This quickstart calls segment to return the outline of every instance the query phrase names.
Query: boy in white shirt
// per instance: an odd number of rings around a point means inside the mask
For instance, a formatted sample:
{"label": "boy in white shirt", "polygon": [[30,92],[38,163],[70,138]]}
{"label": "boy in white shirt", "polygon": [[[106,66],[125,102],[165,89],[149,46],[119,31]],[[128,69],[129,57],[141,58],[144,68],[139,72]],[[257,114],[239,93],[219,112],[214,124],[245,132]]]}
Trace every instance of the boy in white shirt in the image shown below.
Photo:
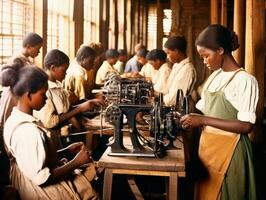
{"label": "boy in white shirt", "polygon": [[176,98],[178,89],[182,89],[184,95],[190,95],[193,91],[196,80],[196,71],[193,65],[188,57],[187,58],[186,52],[187,44],[186,39],[182,36],[175,36],[169,38],[164,45],[169,60],[174,64],[171,72],[167,82],[166,90],[164,93],[164,103],[169,106],[171,105],[175,105],[176,103]]}
{"label": "boy in white shirt", "polygon": [[166,61],[167,55],[163,50],[159,49],[153,49],[147,54],[146,59],[147,59],[149,64],[153,67],[153,72],[152,79],[151,79],[154,85],[154,88],[155,92],[162,93],[164,93],[166,89],[166,84],[171,71],[171,67]]}
{"label": "boy in white shirt", "polygon": [[119,54],[118,53],[115,49],[110,49],[106,51],[105,56],[106,59],[101,66],[97,72],[96,77],[96,84],[99,85],[103,85],[105,81],[107,73],[110,72],[118,73],[118,72],[114,67],[113,65],[117,62]]}

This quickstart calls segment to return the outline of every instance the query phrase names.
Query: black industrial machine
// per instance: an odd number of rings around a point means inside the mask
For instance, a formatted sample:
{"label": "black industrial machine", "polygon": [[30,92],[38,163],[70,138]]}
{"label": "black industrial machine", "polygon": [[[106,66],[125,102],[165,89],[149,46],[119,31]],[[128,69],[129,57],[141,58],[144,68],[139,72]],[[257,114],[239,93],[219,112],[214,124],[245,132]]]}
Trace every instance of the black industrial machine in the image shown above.
{"label": "black industrial machine", "polygon": [[[161,94],[155,101],[150,101],[153,99],[152,94],[153,92],[152,83],[146,81],[142,78],[132,78],[123,79],[116,75],[112,75],[106,81],[104,87],[104,93],[109,105],[106,110],[105,115],[105,119],[114,126],[114,137],[110,144],[111,148],[110,155],[117,156],[122,156],[163,157],[165,154],[167,149],[173,147],[173,141],[175,140],[181,129],[179,125],[179,117],[188,111],[188,103],[186,103],[186,98],[183,98],[182,91],[179,91],[177,97],[177,106],[168,107],[163,104],[163,99]],[[140,133],[136,125],[136,115],[140,112],[145,113],[149,118],[149,127],[150,137],[146,137],[141,134]],[[132,149],[126,148],[123,143],[123,136],[126,131],[128,132],[132,143]],[[127,124],[122,123],[126,116]]]}

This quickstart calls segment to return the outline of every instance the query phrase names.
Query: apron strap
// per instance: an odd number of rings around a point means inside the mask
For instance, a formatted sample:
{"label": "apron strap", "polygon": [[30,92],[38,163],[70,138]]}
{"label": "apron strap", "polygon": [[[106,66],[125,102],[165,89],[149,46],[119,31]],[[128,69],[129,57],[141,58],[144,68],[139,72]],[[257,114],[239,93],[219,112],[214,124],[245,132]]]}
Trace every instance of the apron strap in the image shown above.
{"label": "apron strap", "polygon": [[208,89],[210,85],[216,77],[216,76],[222,72],[222,70],[218,71],[220,72],[217,72],[215,76],[211,79],[206,88],[206,91]]}
{"label": "apron strap", "polygon": [[[226,83],[220,87],[221,88],[216,91],[220,91],[226,87],[233,79],[237,73],[241,71],[246,71],[242,68],[238,68],[240,69],[237,69],[234,73]],[[213,81],[216,77],[216,76],[222,72],[222,70],[220,70],[212,79],[208,84],[206,88],[207,90],[208,88]]]}
{"label": "apron strap", "polygon": [[239,69],[235,71],[235,72],[230,78],[219,90],[219,91],[223,89],[231,82],[238,72],[242,71],[246,71],[242,68]]}

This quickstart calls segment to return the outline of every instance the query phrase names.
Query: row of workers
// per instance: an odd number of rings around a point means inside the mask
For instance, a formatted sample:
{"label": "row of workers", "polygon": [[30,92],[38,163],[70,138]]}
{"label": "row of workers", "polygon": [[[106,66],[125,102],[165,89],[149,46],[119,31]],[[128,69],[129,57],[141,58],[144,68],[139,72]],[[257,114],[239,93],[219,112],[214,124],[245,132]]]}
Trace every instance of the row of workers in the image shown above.
{"label": "row of workers", "polygon": [[[200,127],[202,130],[199,147],[199,157],[207,173],[207,176],[200,176],[197,181],[195,193],[197,199],[256,199],[256,192],[252,159],[252,151],[250,142],[247,134],[251,132],[256,119],[256,107],[258,99],[258,85],[256,79],[237,64],[231,53],[239,47],[235,33],[220,25],[210,25],[201,32],[196,41],[197,50],[204,62],[213,72],[205,83],[201,97],[196,106],[198,114],[193,113],[183,116],[180,121],[185,130]],[[65,90],[61,83],[66,73],[65,86],[67,83],[69,62],[65,62],[65,54],[57,50],[53,50],[46,55],[45,64],[46,73],[40,68],[23,64],[16,58],[13,63],[3,67],[1,71],[1,83],[4,87],[3,95],[0,101],[6,97],[5,90],[15,97],[16,103],[10,115],[4,124],[2,124],[4,140],[7,151],[11,159],[11,182],[18,191],[22,199],[50,198],[61,199],[86,199],[99,198],[88,182],[93,179],[95,172],[92,166],[86,168],[85,173],[80,173],[73,176],[74,169],[90,161],[86,147],[81,143],[75,143],[62,150],[55,151],[49,148],[54,146],[49,143],[51,137],[47,130],[34,115],[33,110],[41,111],[46,105],[49,98],[53,103],[54,95],[52,89]],[[188,86],[183,93],[188,94],[195,80],[195,70],[186,54],[186,43],[183,37],[171,37],[165,44],[166,52],[173,66],[166,82],[169,86],[168,93],[164,93],[164,101],[167,102],[167,95],[173,95],[184,83]],[[96,96],[95,99],[89,100],[75,106],[76,112],[68,109],[66,118],[66,112],[58,113],[56,108],[58,104],[50,105],[55,108],[54,115],[58,115],[57,120],[63,122],[62,115],[68,120],[75,116],[78,112],[91,109],[95,106],[103,104],[102,98]],[[81,67],[92,65],[95,55],[93,59],[89,56],[92,52],[89,47],[85,45],[78,51],[75,61]],[[26,44],[24,50],[28,48],[30,52],[22,57],[36,57],[42,42],[38,44]],[[65,151],[74,154],[74,158],[62,163],[55,155],[66,155]],[[69,105],[77,103],[75,91],[69,90]],[[85,72],[80,68],[73,75],[73,84],[79,72]],[[64,93],[59,91],[57,95],[59,99]],[[175,91],[169,91],[173,84]],[[60,56],[49,57],[53,53]],[[172,84],[168,84],[169,80],[173,80]],[[107,52],[106,60],[108,63],[108,56]],[[34,38],[38,38],[34,33]],[[152,57],[152,53],[147,58]]]}

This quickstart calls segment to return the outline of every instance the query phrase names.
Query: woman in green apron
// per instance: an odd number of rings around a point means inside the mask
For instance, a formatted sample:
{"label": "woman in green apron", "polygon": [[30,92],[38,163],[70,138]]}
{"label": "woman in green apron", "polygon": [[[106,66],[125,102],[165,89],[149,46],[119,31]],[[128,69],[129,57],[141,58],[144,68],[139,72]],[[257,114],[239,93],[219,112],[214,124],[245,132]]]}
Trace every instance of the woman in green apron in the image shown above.
{"label": "woman in green apron", "polygon": [[220,199],[241,200],[247,199],[256,200],[256,192],[253,167],[253,160],[251,144],[247,134],[251,132],[256,119],[255,111],[258,99],[258,84],[255,78],[238,65],[234,59],[231,53],[239,47],[236,35],[224,26],[218,25],[210,25],[201,32],[196,40],[196,44],[198,52],[209,69],[214,71],[210,76],[204,86],[201,99],[196,106],[204,115],[192,114],[186,115],[181,118],[181,123],[184,129],[188,129],[196,127],[203,127],[200,140],[199,149],[199,157],[207,172],[206,176],[200,178],[196,184],[195,199],[210,200]]}

